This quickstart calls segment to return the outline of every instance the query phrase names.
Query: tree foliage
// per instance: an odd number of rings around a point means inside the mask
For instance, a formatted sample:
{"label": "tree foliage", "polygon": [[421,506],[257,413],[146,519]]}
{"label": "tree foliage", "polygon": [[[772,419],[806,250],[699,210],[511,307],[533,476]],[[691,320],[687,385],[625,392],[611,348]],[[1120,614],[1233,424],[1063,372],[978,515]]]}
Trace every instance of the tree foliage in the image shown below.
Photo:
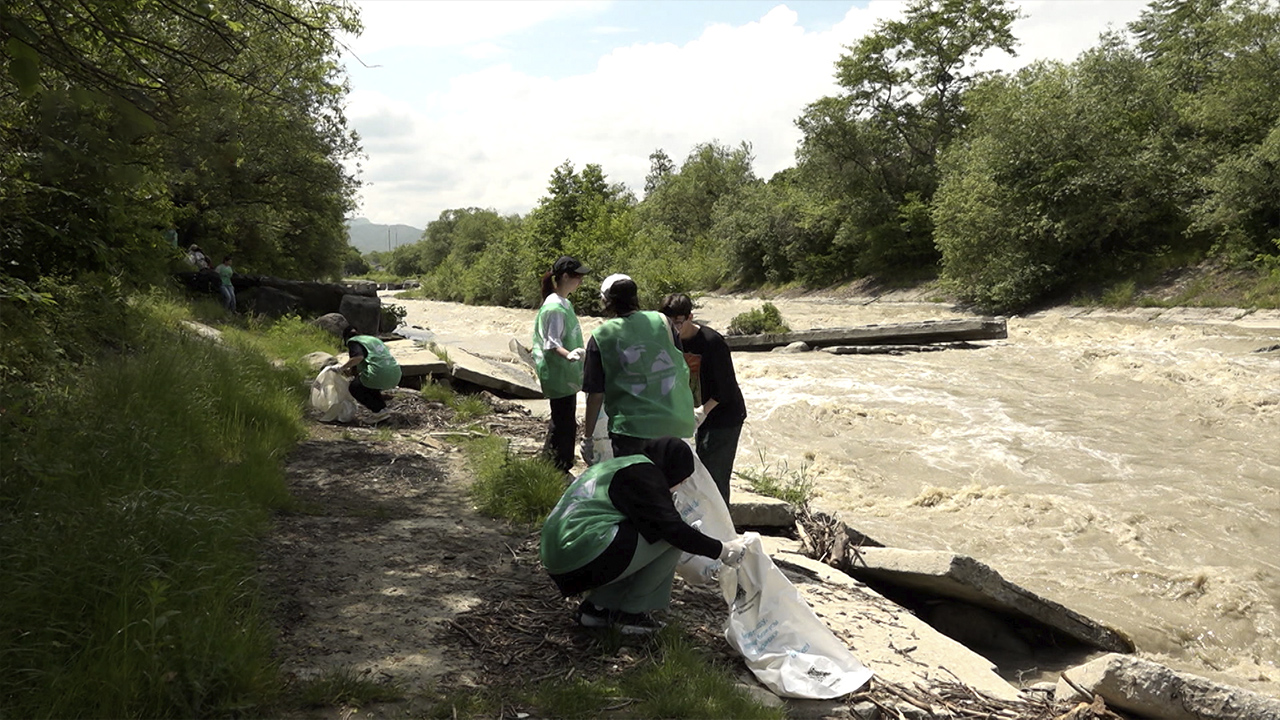
{"label": "tree foliage", "polygon": [[813,102],[796,122],[804,137],[797,152],[800,177],[813,191],[831,201],[842,220],[839,236],[853,273],[888,273],[931,265],[937,260],[928,208],[937,185],[937,155],[969,121],[963,101],[965,91],[984,76],[968,69],[987,51],[996,48],[1012,53],[1015,41],[1009,28],[1018,15],[1002,0],[916,0],[907,7],[902,20],[884,21],[836,63],[836,78],[844,93]]}
{"label": "tree foliage", "polygon": [[100,269],[135,276],[155,275],[177,251],[161,232],[174,226],[181,244],[199,243],[215,256],[235,252],[244,267],[298,277],[330,276],[340,270],[345,242],[344,215],[351,209],[355,183],[340,163],[358,150],[339,105],[346,89],[335,62],[334,30],[359,28],[352,11],[337,3],[290,0],[236,0],[194,5],[161,0],[111,0],[88,4],[64,0],[16,0],[0,8],[7,73],[0,76],[0,133],[6,150],[0,161],[0,211],[8,221],[0,232],[0,250],[8,261],[4,273],[17,282],[29,283],[42,276]]}

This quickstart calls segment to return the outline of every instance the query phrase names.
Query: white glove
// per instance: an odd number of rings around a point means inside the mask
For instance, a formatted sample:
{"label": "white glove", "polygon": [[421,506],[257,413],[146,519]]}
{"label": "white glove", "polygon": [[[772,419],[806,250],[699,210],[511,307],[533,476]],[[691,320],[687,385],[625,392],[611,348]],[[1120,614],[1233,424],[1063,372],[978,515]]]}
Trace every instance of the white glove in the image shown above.
{"label": "white glove", "polygon": [[743,558],[745,552],[746,542],[743,537],[739,536],[732,540],[723,542],[719,560],[728,566],[735,567],[739,565]]}
{"label": "white glove", "polygon": [[578,348],[568,352],[566,359],[571,362],[576,362],[581,361],[584,356],[584,349]]}
{"label": "white glove", "polygon": [[588,436],[581,441],[580,446],[584,462],[589,466],[596,464],[596,457],[594,447],[594,440]]}
{"label": "white glove", "polygon": [[700,427],[706,419],[708,413],[707,412],[704,407],[700,406],[694,409],[695,428]]}

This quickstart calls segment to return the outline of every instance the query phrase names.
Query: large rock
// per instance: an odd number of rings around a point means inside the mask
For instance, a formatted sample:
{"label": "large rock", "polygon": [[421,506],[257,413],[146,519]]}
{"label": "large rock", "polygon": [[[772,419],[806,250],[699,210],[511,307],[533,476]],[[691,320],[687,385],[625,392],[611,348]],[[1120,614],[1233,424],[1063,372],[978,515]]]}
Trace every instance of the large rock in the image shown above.
{"label": "large rock", "polygon": [[1101,696],[1110,706],[1146,717],[1168,720],[1280,720],[1280,700],[1238,688],[1220,684],[1199,676],[1177,672],[1152,661],[1113,653],[1066,671],[1062,675],[1070,681],[1059,679],[1054,696],[1059,701],[1078,699],[1087,702],[1090,698],[1083,697],[1072,687],[1072,683],[1089,693]]}
{"label": "large rock", "polygon": [[1005,580],[994,570],[973,558],[944,552],[907,550],[878,547],[863,547],[847,564],[847,571],[858,578],[870,582],[880,582],[911,589],[924,594],[956,599],[1002,613],[1027,617],[1091,647],[1110,651],[1133,652],[1133,642],[1119,632]]}
{"label": "large rock", "polygon": [[367,335],[378,335],[380,331],[381,309],[381,302],[379,298],[350,294],[342,297],[338,310],[359,333]]}
{"label": "large rock", "polygon": [[334,312],[325,314],[310,321],[313,325],[340,338],[345,330],[349,325],[347,319],[340,313]]}
{"label": "large rock", "polygon": [[864,584],[825,564],[804,555],[799,543],[782,538],[764,536],[762,540],[771,557],[788,575],[801,594],[833,633],[842,640],[857,657],[881,679],[910,688],[918,683],[927,686],[958,681],[989,696],[1005,700],[1016,700],[1019,691],[999,676],[991,662],[958,642],[940,633],[899,605],[887,599]]}
{"label": "large rock", "polygon": [[238,293],[238,304],[242,299],[244,308],[258,314],[276,318],[282,317],[286,315],[299,313],[301,309],[301,303],[298,297],[280,289],[266,286],[260,286],[255,288],[250,288],[242,295]]}

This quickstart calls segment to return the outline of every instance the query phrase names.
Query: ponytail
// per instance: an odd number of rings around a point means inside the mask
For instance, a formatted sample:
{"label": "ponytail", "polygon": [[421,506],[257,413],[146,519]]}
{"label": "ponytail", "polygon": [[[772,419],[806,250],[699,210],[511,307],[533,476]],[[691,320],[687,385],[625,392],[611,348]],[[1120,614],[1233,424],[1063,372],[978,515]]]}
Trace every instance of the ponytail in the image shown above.
{"label": "ponytail", "polygon": [[552,271],[547,271],[543,276],[541,280],[541,287],[542,293],[541,297],[544,299],[554,292],[555,292],[557,283]]}

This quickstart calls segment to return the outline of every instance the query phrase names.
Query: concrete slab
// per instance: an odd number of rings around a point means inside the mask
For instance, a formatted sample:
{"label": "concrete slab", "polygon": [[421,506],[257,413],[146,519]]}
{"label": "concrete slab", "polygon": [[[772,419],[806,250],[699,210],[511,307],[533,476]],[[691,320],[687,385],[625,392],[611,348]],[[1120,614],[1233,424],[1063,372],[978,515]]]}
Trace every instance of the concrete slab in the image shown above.
{"label": "concrete slab", "polygon": [[825,564],[805,556],[798,542],[776,537],[762,537],[766,549],[817,614],[857,657],[881,679],[908,687],[958,681],[982,693],[999,699],[1014,700],[1018,698],[1018,690],[1001,678],[990,661],[934,629],[905,609],[856,580]]}
{"label": "concrete slab", "polygon": [[1143,716],[1168,720],[1235,720],[1243,718],[1255,718],[1259,720],[1280,720],[1280,700],[1242,689],[1217,683],[1199,676],[1177,672],[1155,662],[1125,655],[1110,654],[1064,672],[1056,687],[1055,698],[1060,701],[1080,700],[1087,702],[1092,698],[1082,697],[1072,685],[1092,694],[1101,695],[1108,705]]}
{"label": "concrete slab", "polygon": [[401,367],[403,377],[448,376],[449,372],[448,365],[423,343],[410,339],[386,342],[387,347]]}
{"label": "concrete slab", "polygon": [[1005,580],[996,571],[972,558],[945,552],[904,550],[893,548],[864,547],[849,560],[848,572],[860,579],[914,589],[924,593],[956,599],[1001,612],[1025,616],[1092,647],[1117,652],[1133,652],[1133,642],[1121,633]]}
{"label": "concrete slab", "polygon": [[790,528],[794,526],[794,510],[791,505],[779,499],[757,494],[740,488],[733,488],[729,508],[731,517],[736,527],[740,528],[744,527],[759,528],[767,527]]}
{"label": "concrete slab", "polygon": [[451,364],[451,373],[453,377],[516,398],[535,399],[543,397],[539,383],[530,373],[513,363],[502,363],[486,360],[455,346],[444,346]]}

